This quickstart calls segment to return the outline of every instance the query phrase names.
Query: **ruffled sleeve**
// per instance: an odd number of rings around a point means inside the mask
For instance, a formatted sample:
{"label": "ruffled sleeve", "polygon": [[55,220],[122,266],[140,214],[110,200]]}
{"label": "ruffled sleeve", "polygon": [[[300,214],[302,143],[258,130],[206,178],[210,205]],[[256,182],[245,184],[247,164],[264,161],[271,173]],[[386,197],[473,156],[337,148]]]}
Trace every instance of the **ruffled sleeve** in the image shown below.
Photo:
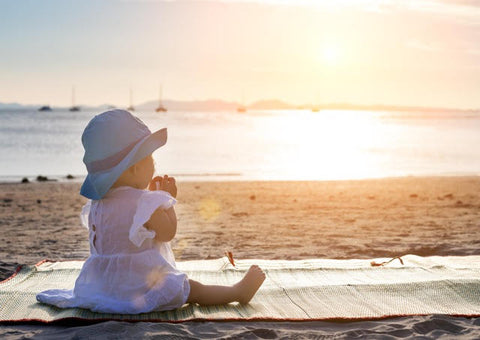
{"label": "ruffled sleeve", "polygon": [[167,192],[159,190],[157,191],[149,191],[145,190],[138,200],[136,212],[134,216],[132,225],[129,232],[129,240],[139,248],[146,239],[152,239],[156,236],[155,232],[144,227],[144,225],[150,218],[153,213],[159,208],[166,210],[175,205],[177,201]]}
{"label": "ruffled sleeve", "polygon": [[91,208],[92,201],[90,200],[88,200],[86,204],[83,207],[80,216],[81,222],[84,227],[88,229],[89,229],[89,216]]}

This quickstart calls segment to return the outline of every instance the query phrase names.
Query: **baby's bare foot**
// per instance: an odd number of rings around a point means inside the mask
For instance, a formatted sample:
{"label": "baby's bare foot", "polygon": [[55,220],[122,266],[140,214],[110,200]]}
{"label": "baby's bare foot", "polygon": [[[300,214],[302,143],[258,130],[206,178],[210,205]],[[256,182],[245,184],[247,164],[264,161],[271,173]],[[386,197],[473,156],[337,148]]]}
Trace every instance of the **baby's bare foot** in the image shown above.
{"label": "baby's bare foot", "polygon": [[234,285],[238,288],[239,294],[238,301],[242,304],[247,304],[253,297],[260,287],[264,281],[266,277],[265,273],[263,272],[261,268],[256,265],[252,265],[241,281]]}

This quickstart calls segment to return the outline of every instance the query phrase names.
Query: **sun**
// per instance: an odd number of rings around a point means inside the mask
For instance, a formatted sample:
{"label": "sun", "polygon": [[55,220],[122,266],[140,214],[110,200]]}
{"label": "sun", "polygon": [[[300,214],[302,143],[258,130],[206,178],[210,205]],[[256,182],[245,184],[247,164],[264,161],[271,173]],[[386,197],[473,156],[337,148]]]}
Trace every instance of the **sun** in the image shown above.
{"label": "sun", "polygon": [[332,65],[338,63],[340,58],[340,51],[337,45],[324,45],[321,51],[322,59],[322,60],[328,64]]}

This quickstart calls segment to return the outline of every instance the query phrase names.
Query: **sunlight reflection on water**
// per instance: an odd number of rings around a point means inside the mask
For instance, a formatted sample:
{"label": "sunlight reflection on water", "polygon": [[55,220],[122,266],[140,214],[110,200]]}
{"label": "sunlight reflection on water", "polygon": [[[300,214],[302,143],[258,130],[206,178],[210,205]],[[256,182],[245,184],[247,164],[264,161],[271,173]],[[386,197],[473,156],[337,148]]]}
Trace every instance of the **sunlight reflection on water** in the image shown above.
{"label": "sunlight reflection on water", "polygon": [[[169,139],[166,146],[154,153],[158,173],[166,173],[188,180],[317,180],[352,179],[417,175],[471,175],[480,173],[480,130],[480,115],[476,114],[348,111],[326,110],[315,112],[297,110],[293,111],[248,111],[244,114],[229,112],[169,112],[161,115],[153,112],[136,113],[153,130],[166,126],[169,132]],[[0,177],[73,174],[85,175],[86,171],[82,162],[83,150],[80,139],[84,127],[97,111],[74,113],[63,111],[47,113],[25,112],[0,112],[0,158],[2,162]]]}

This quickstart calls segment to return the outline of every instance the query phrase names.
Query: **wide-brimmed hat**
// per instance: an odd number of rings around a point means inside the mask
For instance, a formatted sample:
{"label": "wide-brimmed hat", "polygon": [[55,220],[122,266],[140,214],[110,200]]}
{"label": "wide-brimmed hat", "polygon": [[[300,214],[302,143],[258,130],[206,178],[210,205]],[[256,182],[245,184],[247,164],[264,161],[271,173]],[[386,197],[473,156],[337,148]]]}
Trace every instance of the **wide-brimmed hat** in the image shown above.
{"label": "wide-brimmed hat", "polygon": [[90,199],[97,200],[102,198],[125,170],[149,155],[166,143],[167,139],[167,129],[163,128],[153,133],[149,129],[141,120],[124,110],[114,109],[95,116],[87,125],[82,135],[82,141],[85,151],[83,161],[86,166],[88,174],[81,188],[80,194]]}

